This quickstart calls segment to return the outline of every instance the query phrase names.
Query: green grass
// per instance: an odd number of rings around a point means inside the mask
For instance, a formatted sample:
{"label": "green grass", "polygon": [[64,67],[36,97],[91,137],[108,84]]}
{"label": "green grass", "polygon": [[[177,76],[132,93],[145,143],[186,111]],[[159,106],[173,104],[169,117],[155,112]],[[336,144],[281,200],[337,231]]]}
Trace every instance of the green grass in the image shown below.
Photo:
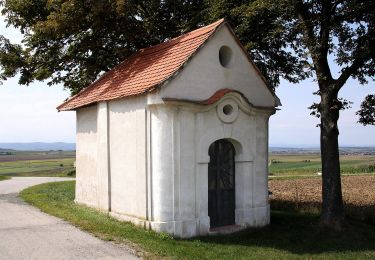
{"label": "green grass", "polygon": [[0,176],[0,181],[7,180],[11,178],[7,176]]}
{"label": "green grass", "polygon": [[164,234],[159,234],[136,227],[128,223],[118,221],[96,210],[74,204],[74,181],[57,183],[49,183],[31,187],[21,192],[21,198],[45,212],[67,220],[76,226],[106,240],[112,240],[129,244],[148,253],[143,256],[169,256],[181,259],[355,259],[375,259],[375,226],[369,224],[353,221],[349,221],[347,226],[339,233],[318,228],[318,215],[312,215],[278,211],[272,212],[271,225],[265,228],[249,229],[239,233],[225,236],[203,237],[187,240],[174,239]]}
{"label": "green grass", "polygon": [[[272,176],[297,176],[301,175],[314,176],[317,172],[321,172],[321,164],[320,155],[316,154],[288,154],[286,155],[270,155],[270,159],[272,162],[269,167],[269,171]],[[341,174],[360,174],[375,173],[375,156],[362,156],[356,155],[354,156],[340,156]]]}
{"label": "green grass", "polygon": [[16,176],[20,177],[31,176],[54,176],[59,177],[66,176],[70,171],[74,170],[74,158],[57,158],[55,159],[33,160],[7,161],[8,162],[0,162],[0,176]]}

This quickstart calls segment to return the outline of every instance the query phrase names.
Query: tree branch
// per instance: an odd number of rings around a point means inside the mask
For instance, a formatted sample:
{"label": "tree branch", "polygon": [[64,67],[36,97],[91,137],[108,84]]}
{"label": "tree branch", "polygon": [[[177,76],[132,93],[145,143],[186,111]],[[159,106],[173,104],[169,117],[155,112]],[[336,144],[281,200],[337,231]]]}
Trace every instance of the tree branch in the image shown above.
{"label": "tree branch", "polygon": [[329,49],[330,32],[331,22],[332,13],[331,12],[331,5],[330,1],[322,1],[322,10],[320,16],[320,25],[318,54],[318,69],[320,76],[320,80],[328,81],[331,82],[333,78],[331,72],[327,58]]}
{"label": "tree branch", "polygon": [[355,50],[352,54],[355,58],[350,66],[347,67],[342,70],[342,73],[336,81],[335,79],[335,86],[336,90],[340,90],[341,88],[351,76],[355,75],[356,72],[370,59],[371,59],[371,55],[369,55],[369,50],[371,53],[371,49],[374,43],[372,39],[368,41],[368,36],[372,34],[373,34],[373,32],[369,32],[365,35],[364,35],[357,40],[357,46]]}
{"label": "tree branch", "polygon": [[[314,27],[312,23],[311,24],[311,19],[310,15],[305,6],[302,0],[295,0],[294,3],[295,9],[298,16],[301,21],[303,22],[304,28],[305,33],[308,39],[306,43],[306,44],[310,50],[312,52],[316,43],[316,39],[314,33]],[[309,42],[312,41],[313,43]]]}
{"label": "tree branch", "polygon": [[331,22],[331,7],[329,1],[323,1],[322,4],[322,11],[320,17],[320,27],[319,40],[320,54],[327,57],[329,45],[329,38]]}
{"label": "tree branch", "polygon": [[328,62],[327,58],[329,45],[329,21],[325,21],[331,17],[329,7],[327,3],[323,3],[323,9],[321,15],[321,26],[319,35],[319,39],[315,36],[314,31],[314,26],[311,21],[311,15],[307,7],[302,0],[295,0],[294,3],[295,10],[299,18],[303,23],[305,38],[305,43],[310,51],[317,75],[318,81],[322,83],[331,83],[333,79]]}
{"label": "tree branch", "polygon": [[364,64],[365,60],[363,57],[358,57],[358,58],[354,60],[352,64],[344,69],[342,73],[337,80],[335,80],[335,88],[338,92],[339,91],[349,78],[351,76]]}

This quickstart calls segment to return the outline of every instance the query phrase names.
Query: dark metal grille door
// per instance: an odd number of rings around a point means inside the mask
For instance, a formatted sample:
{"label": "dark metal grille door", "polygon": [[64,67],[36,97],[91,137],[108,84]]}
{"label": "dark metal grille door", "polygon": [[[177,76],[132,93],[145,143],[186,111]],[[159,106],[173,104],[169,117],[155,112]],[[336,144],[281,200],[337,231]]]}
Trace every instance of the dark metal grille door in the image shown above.
{"label": "dark metal grille door", "polygon": [[233,145],[228,141],[223,139],[215,142],[209,147],[209,151],[210,161],[208,167],[208,214],[210,218],[210,228],[235,224],[235,165],[234,161],[235,151]]}

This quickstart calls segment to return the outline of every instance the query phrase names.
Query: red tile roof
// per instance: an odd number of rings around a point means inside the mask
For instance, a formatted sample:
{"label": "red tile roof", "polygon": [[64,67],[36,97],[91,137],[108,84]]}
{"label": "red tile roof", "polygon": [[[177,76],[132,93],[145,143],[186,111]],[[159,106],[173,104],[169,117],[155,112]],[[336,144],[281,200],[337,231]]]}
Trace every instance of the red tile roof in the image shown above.
{"label": "red tile roof", "polygon": [[95,82],[56,108],[60,111],[72,110],[95,103],[100,101],[104,101],[142,94],[154,90],[179,70],[182,66],[207,40],[216,30],[220,25],[224,24],[224,20],[222,19],[214,23],[178,37],[152,47],[140,50],[106,73]]}
{"label": "red tile roof", "polygon": [[200,102],[203,105],[210,105],[220,100],[225,94],[233,92],[238,92],[236,91],[231,89],[225,88],[227,89],[221,89],[216,92],[209,98]]}

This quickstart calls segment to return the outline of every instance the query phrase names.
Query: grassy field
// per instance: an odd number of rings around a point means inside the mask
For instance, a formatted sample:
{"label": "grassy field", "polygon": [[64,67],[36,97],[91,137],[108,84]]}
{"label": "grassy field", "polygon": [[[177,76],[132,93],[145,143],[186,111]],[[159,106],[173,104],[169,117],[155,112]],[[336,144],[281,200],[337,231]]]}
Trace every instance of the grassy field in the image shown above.
{"label": "grassy field", "polygon": [[[271,154],[269,158],[270,160],[270,164],[269,168],[270,176],[282,177],[283,176],[297,176],[301,175],[312,176],[317,176],[317,172],[321,172],[321,162],[319,154],[279,154],[277,155]],[[354,174],[375,173],[375,156],[351,155],[346,155],[344,156],[340,156],[341,166],[341,174]]]}
{"label": "grassy field", "polygon": [[31,160],[46,160],[55,159],[70,158],[74,158],[75,156],[75,151],[12,151],[14,150],[7,152],[0,152],[0,162],[20,161]]}
{"label": "grassy field", "polygon": [[[11,154],[0,154],[0,176],[65,176],[74,170],[75,151],[50,151],[46,152],[20,151],[12,151]],[[292,178],[300,176],[308,177],[317,176],[317,172],[321,172],[320,158],[320,154],[271,154],[269,170],[271,177],[282,178],[287,176]],[[375,173],[375,156],[347,156],[341,156],[341,169],[343,174],[356,174]]]}
{"label": "grassy field", "polygon": [[54,152],[17,152],[5,155],[0,155],[0,176],[46,176],[68,176],[74,172],[75,152],[56,151]]}
{"label": "grassy field", "polygon": [[101,238],[131,245],[140,256],[149,257],[159,256],[174,257],[178,259],[375,259],[375,225],[349,220],[347,226],[340,232],[334,232],[318,228],[318,215],[278,211],[272,211],[271,225],[265,228],[251,229],[232,235],[203,237],[187,240],[172,239],[169,235],[159,234],[136,227],[128,223],[118,221],[92,209],[74,204],[74,181],[70,182],[51,183],[34,186],[23,191],[20,196],[25,200],[43,211],[64,219],[82,229],[92,233]]}
{"label": "grassy field", "polygon": [[0,176],[0,181],[6,180],[11,178],[10,177],[6,176]]}

